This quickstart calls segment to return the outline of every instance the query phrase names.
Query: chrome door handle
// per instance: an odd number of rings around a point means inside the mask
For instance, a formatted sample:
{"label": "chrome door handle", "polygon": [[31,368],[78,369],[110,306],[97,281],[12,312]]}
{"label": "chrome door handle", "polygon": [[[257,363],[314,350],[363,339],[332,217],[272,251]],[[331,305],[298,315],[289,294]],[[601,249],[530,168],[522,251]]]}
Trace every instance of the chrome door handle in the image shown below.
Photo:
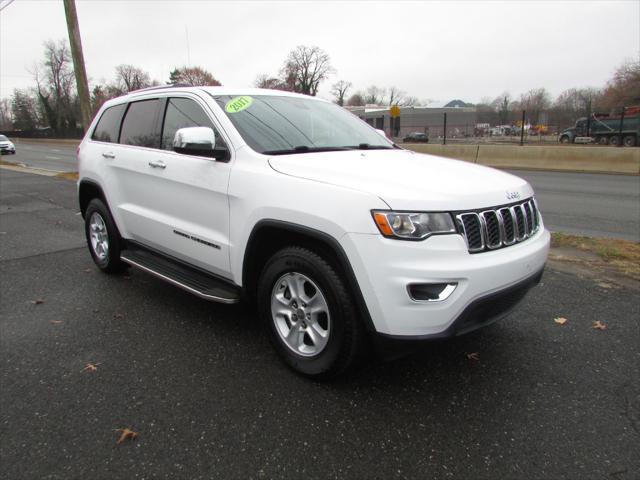
{"label": "chrome door handle", "polygon": [[109,159],[113,159],[115,158],[115,154],[111,152],[103,152],[102,155],[105,158]]}
{"label": "chrome door handle", "polygon": [[162,161],[161,160],[157,160],[155,161],[149,161],[148,164],[150,166],[153,168],[158,168],[162,169],[166,168],[166,164]]}

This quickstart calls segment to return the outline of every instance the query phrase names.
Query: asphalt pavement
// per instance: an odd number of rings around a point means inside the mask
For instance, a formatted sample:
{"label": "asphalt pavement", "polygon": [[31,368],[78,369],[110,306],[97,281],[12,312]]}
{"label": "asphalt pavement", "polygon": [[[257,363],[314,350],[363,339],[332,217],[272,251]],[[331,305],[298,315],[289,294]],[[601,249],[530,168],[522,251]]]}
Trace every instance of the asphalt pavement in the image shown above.
{"label": "asphalt pavement", "polygon": [[[132,268],[127,275],[109,276],[97,271],[84,244],[82,222],[77,213],[74,182],[0,169],[0,477],[9,479],[58,478],[106,479],[115,478],[280,478],[637,479],[640,475],[640,312],[637,292],[580,278],[548,268],[541,282],[511,317],[477,332],[450,341],[433,343],[410,357],[388,363],[371,361],[360,371],[330,383],[311,382],[291,372],[278,359],[250,308],[208,303]],[[139,437],[116,444],[121,428],[132,428]],[[605,330],[591,328],[597,319],[607,326]],[[552,321],[559,316],[569,319],[563,326]]]}
{"label": "asphalt pavement", "polygon": [[[549,172],[518,170],[510,172],[524,178],[532,184],[546,223],[546,227],[553,231],[560,231],[578,234],[620,238],[629,240],[640,241],[640,176]],[[22,139],[18,145],[16,155],[3,157],[4,160],[23,164],[30,167],[66,172],[78,170],[74,145],[52,142],[31,142]]]}
{"label": "asphalt pavement", "polygon": [[517,170],[510,172],[527,180],[534,188],[546,226],[549,230],[593,236],[614,237],[630,240],[640,241],[640,176],[600,174],[574,173]]}

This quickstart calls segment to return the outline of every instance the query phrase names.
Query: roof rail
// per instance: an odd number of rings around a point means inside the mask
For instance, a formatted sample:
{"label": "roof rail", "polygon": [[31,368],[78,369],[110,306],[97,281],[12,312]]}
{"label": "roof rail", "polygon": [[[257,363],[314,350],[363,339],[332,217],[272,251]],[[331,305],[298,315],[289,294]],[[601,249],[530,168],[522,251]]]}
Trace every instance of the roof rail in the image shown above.
{"label": "roof rail", "polygon": [[191,87],[194,85],[187,83],[177,83],[173,84],[170,84],[154,86],[135,90],[133,91],[128,92],[128,94],[150,91],[161,89],[170,88],[187,87]]}

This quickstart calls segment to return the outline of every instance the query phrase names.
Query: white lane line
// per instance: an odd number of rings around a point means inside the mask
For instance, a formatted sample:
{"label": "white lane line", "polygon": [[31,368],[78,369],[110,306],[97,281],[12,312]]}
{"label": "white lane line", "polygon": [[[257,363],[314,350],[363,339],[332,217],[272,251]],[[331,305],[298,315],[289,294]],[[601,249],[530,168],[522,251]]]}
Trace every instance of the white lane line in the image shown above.
{"label": "white lane line", "polygon": [[45,157],[46,159],[55,160],[59,160],[62,158],[55,156],[46,155]]}

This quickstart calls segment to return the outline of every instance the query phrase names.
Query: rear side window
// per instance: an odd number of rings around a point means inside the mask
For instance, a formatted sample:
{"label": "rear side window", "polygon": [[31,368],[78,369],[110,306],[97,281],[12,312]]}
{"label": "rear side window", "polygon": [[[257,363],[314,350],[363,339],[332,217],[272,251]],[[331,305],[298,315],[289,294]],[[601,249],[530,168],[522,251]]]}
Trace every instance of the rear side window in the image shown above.
{"label": "rear side window", "polygon": [[130,104],[123,121],[120,139],[120,143],[130,145],[140,146],[152,148],[159,148],[160,142],[160,135],[157,121],[160,102],[161,101],[157,99],[134,102]]}
{"label": "rear side window", "polygon": [[119,130],[123,112],[126,107],[126,104],[121,104],[106,109],[100,118],[91,138],[94,140],[104,142],[117,143]]}
{"label": "rear side window", "polygon": [[212,128],[216,133],[216,148],[224,148],[224,144],[220,136],[209,118],[198,104],[193,100],[185,98],[170,98],[167,103],[162,138],[162,149],[169,150],[173,150],[173,141],[176,131],[181,128],[201,126]]}

